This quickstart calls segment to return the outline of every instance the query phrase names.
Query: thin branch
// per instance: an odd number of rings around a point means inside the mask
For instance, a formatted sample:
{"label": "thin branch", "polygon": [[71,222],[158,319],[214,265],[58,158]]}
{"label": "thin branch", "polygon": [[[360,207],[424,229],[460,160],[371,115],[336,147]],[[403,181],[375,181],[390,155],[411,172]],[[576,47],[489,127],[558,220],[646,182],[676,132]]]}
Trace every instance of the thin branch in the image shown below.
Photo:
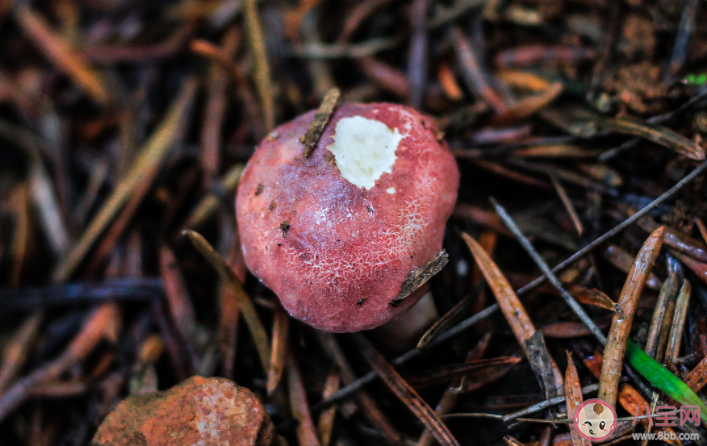
{"label": "thin branch", "polygon": [[565,301],[580,319],[589,329],[602,345],[606,343],[606,338],[599,328],[579,304],[564,288],[557,277],[523,234],[520,229],[502,206],[492,197],[490,199],[498,214],[507,226],[513,233],[521,244],[548,279],[557,290]]}

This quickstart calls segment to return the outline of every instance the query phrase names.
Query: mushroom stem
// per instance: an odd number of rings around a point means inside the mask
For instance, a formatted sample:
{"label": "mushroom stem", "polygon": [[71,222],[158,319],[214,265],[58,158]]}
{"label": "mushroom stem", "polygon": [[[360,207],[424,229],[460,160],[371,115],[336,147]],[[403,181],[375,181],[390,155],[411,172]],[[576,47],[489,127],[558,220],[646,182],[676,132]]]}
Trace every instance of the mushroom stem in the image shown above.
{"label": "mushroom stem", "polygon": [[416,345],[420,337],[439,317],[431,291],[427,291],[419,301],[400,315],[372,331],[382,344],[394,351],[405,351]]}

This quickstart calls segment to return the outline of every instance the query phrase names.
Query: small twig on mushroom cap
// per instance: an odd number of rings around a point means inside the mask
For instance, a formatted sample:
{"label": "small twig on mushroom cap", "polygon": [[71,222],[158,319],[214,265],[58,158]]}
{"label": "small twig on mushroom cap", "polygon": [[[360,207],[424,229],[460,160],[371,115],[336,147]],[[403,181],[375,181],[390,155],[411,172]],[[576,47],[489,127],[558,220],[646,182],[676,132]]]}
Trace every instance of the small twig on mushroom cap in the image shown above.
{"label": "small twig on mushroom cap", "polygon": [[305,146],[305,158],[309,158],[314,150],[333,112],[340,95],[340,90],[337,88],[333,88],[327,92],[320,106],[317,111],[311,124],[306,134],[301,139]]}
{"label": "small twig on mushroom cap", "polygon": [[436,274],[448,263],[449,257],[445,250],[442,250],[423,266],[410,273],[402,284],[400,292],[396,298],[391,301],[391,305],[396,306],[404,299],[410,295],[432,278]]}

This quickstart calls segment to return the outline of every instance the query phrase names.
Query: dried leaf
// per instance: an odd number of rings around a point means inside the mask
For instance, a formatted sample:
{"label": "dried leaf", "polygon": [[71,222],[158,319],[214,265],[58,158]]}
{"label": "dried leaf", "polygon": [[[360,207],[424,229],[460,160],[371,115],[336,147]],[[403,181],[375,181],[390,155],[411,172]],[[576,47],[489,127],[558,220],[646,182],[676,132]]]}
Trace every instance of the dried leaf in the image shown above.
{"label": "dried leaf", "polygon": [[620,173],[614,169],[603,164],[591,164],[583,163],[577,165],[577,168],[584,173],[597,180],[611,187],[620,187],[623,183],[623,179]]}
{"label": "dried leaf", "polygon": [[512,155],[516,157],[539,158],[581,159],[584,158],[594,158],[604,151],[591,150],[576,146],[561,144],[555,144],[553,145],[542,145],[519,149],[512,151]]}
{"label": "dried leaf", "polygon": [[460,301],[429,328],[420,339],[417,345],[417,349],[421,350],[427,347],[437,336],[445,331],[452,326],[463,313],[470,307],[478,293],[474,293],[467,296]]}
{"label": "dried leaf", "polygon": [[160,267],[165,289],[165,293],[175,325],[185,340],[189,340],[195,326],[195,316],[194,309],[192,305],[186,283],[178,265],[177,260],[172,251],[166,245],[162,245],[159,252],[160,256]]}
{"label": "dried leaf", "polygon": [[302,45],[296,44],[292,46],[292,54],[297,57],[318,60],[346,58],[350,58],[357,59],[373,55],[380,52],[391,49],[397,46],[400,42],[399,38],[394,37],[392,38],[373,38],[363,42],[354,44],[336,44],[310,43]]}
{"label": "dried leaf", "polygon": [[267,390],[268,396],[272,394],[279,383],[283,372],[288,348],[287,348],[289,333],[290,318],[286,311],[277,303],[274,311],[273,334],[270,365],[268,372]]}
{"label": "dried leaf", "polygon": [[32,223],[29,211],[29,200],[27,187],[24,183],[20,183],[10,191],[7,203],[13,217],[14,223],[14,231],[12,239],[12,267],[9,276],[9,282],[12,287],[16,287],[20,285],[22,272],[25,265],[25,261],[32,231]]}
{"label": "dried leaf", "polygon": [[[185,227],[192,229],[198,226],[212,215],[218,208],[219,204],[219,200],[215,193],[212,193],[202,198],[200,202],[196,205],[186,220]],[[234,193],[239,183],[244,167],[242,164],[235,164],[223,177],[219,186],[223,188],[223,192],[230,195]]]}
{"label": "dried leaf", "polygon": [[67,280],[75,270],[99,237],[142,182],[143,177],[149,172],[158,167],[166,156],[175,136],[182,130],[182,122],[196,92],[196,82],[192,80],[184,85],[179,95],[175,100],[163,120],[146,143],[131,167],[93,219],[80,238],[67,255],[58,265],[52,276],[54,281],[61,282]]}
{"label": "dried leaf", "polygon": [[511,125],[535,113],[539,110],[545,107],[558,97],[563,92],[563,85],[560,83],[553,83],[546,90],[532,96],[523,99],[508,108],[491,119],[489,125],[500,126]]}
{"label": "dried leaf", "polygon": [[488,359],[480,359],[457,364],[447,365],[433,369],[426,370],[405,376],[405,381],[413,387],[417,389],[447,383],[452,380],[463,377],[472,378],[476,376],[476,372],[483,373],[488,369],[505,369],[508,365],[512,366],[518,364],[521,360],[520,358],[510,357],[499,357]]}
{"label": "dried leaf", "polygon": [[[233,379],[234,375],[234,368],[236,361],[236,347],[238,339],[238,332],[240,317],[240,313],[237,300],[232,288],[223,280],[219,282],[218,298],[219,320],[218,340],[219,342],[220,358],[223,371],[221,375],[229,379]],[[240,240],[238,236],[234,236],[229,252],[228,259],[228,264],[241,281],[245,281],[246,273],[244,270],[238,272],[238,265],[243,261],[240,246]]]}
{"label": "dried leaf", "polygon": [[2,364],[0,367],[0,393],[5,389],[22,369],[29,354],[32,346],[39,332],[39,330],[44,319],[44,311],[37,311],[27,318],[19,327],[8,340],[3,349],[2,356]]}
{"label": "dried leaf", "polygon": [[[463,232],[462,236],[471,251],[478,266],[495,296],[501,309],[531,365],[536,373],[542,388],[553,396],[561,380],[561,375],[558,367],[544,348],[544,342],[541,338],[542,334],[534,338],[536,330],[517,296],[505,277],[479,244],[467,234]],[[548,366],[552,373],[546,373]],[[537,357],[539,353],[542,357]]]}
{"label": "dried leaf", "polygon": [[526,71],[506,69],[503,69],[498,72],[497,76],[499,80],[511,86],[518,88],[537,92],[545,90],[551,85],[548,80],[530,71]]}
{"label": "dried leaf", "polygon": [[496,265],[485,252],[481,246],[472,238],[468,235],[464,233],[462,236],[472,253],[477,265],[483,274],[489,286],[495,295],[503,313],[510,325],[520,345],[525,349],[525,341],[531,337],[535,332],[535,328],[518,298],[513,289]]}
{"label": "dried leaf", "polygon": [[691,288],[690,281],[684,280],[677,299],[667,346],[665,360],[671,362],[675,362],[679,354],[684,328],[690,298]]}
{"label": "dried leaf", "polygon": [[284,31],[285,35],[291,40],[295,40],[303,18],[323,0],[301,0],[294,10],[288,12],[284,19],[285,24]]}
{"label": "dried leaf", "polygon": [[496,53],[493,63],[502,68],[513,66],[524,66],[535,65],[544,62],[554,62],[575,63],[594,58],[596,53],[594,49],[578,46],[561,46],[533,45],[522,45]]}
{"label": "dried leaf", "polygon": [[619,379],[621,375],[624,356],[627,341],[636,307],[649,273],[662,245],[664,228],[660,227],[650,235],[637,255],[634,265],[629,273],[621,293],[618,304],[622,310],[614,316],[605,347],[600,382],[598,397],[615,407],[617,400]]}
{"label": "dried leaf", "polygon": [[296,429],[299,445],[304,446],[319,446],[319,442],[317,432],[311,414],[307,400],[305,388],[297,362],[294,353],[290,352],[287,359],[288,371],[288,386],[290,402],[290,406],[293,416],[298,422]]}
{"label": "dried leaf", "polygon": [[405,382],[395,370],[386,360],[370,343],[361,333],[352,334],[352,338],[369,364],[374,368],[388,386],[396,395],[418,418],[433,435],[442,446],[452,445],[459,446],[458,442],[446,426],[439,417],[419,395],[415,391],[410,385]]}
{"label": "dried leaf", "polygon": [[[439,402],[435,408],[435,412],[440,415],[446,414],[452,411],[459,397],[459,393],[462,389],[461,387],[469,381],[463,378],[451,382],[451,387],[447,388]],[[491,333],[486,332],[467,355],[466,361],[474,361],[482,358],[490,343]],[[424,430],[416,446],[433,446],[435,443],[434,437],[429,430]],[[501,373],[496,375],[504,376]]]}
{"label": "dried leaf", "polygon": [[629,118],[616,118],[612,119],[598,118],[594,122],[600,127],[621,133],[642,137],[658,144],[666,147],[686,157],[695,160],[705,160],[705,151],[696,143],[688,139],[665,127]]}
{"label": "dried leaf", "polygon": [[[221,143],[221,132],[229,99],[228,93],[229,75],[233,70],[214,64],[210,68],[209,77],[208,96],[206,102],[200,141],[200,163],[206,175],[207,181],[217,177],[221,163],[220,147]],[[240,34],[235,27],[230,27],[224,34],[222,40],[222,47],[217,47],[216,53],[225,56],[226,61],[233,63],[232,55],[235,53],[240,42]],[[201,43],[211,44],[203,41]],[[192,42],[192,47],[196,42]]]}
{"label": "dried leaf", "polygon": [[463,69],[462,71],[464,79],[470,89],[476,93],[487,103],[491,106],[500,114],[505,112],[507,108],[503,100],[498,94],[489,84],[484,73],[479,63],[479,59],[473,47],[468,41],[459,27],[454,27],[451,32],[452,44]]}
{"label": "dried leaf", "polygon": [[699,230],[703,242],[707,242],[707,228],[701,219],[700,219],[696,216],[695,215],[694,220]]}
{"label": "dried leaf", "polygon": [[[473,159],[472,163],[477,166],[501,176],[520,183],[543,189],[549,189],[550,185],[545,182],[524,174],[511,170],[500,164],[489,160],[479,159]],[[459,157],[459,152],[455,152],[455,156]]]}
{"label": "dried leaf", "polygon": [[[571,338],[587,336],[593,334],[589,328],[582,322],[556,322],[542,327],[541,330],[545,338]],[[611,315],[606,315],[594,321],[598,327],[602,329],[608,328],[611,322]]]}
{"label": "dried leaf", "polygon": [[687,376],[684,382],[696,393],[701,391],[707,383],[707,355],[700,362]]}
{"label": "dried leaf", "polygon": [[84,57],[81,53],[71,48],[61,35],[54,32],[44,20],[24,4],[16,8],[16,18],[23,31],[28,35],[50,60],[71,77],[98,103],[102,105],[107,105],[110,99],[105,83],[99,74]]}
{"label": "dried leaf", "polygon": [[185,233],[189,238],[192,243],[217,271],[221,277],[232,289],[238,303],[239,308],[243,315],[252,337],[262,366],[265,371],[269,371],[270,354],[268,336],[256,311],[250,298],[243,289],[242,285],[233,271],[226,262],[199,233],[191,230],[186,230]]}
{"label": "dried leaf", "polygon": [[439,64],[437,72],[438,80],[447,97],[452,100],[456,101],[463,100],[464,94],[460,86],[457,81],[453,71],[448,63],[443,62]]}
{"label": "dried leaf", "polygon": [[[377,428],[385,439],[390,443],[395,445],[399,445],[403,443],[403,437],[393,426],[375,402],[365,390],[359,390],[354,396],[371,424]],[[333,334],[321,331],[316,332],[324,349],[327,353],[334,361],[339,369],[344,383],[348,385],[357,380],[352,368],[338,344]]]}
{"label": "dried leaf", "polygon": [[612,195],[616,195],[616,192],[610,189],[603,184],[595,182],[588,178],[572,171],[555,166],[551,164],[538,162],[528,162],[527,160],[516,158],[512,158],[507,161],[510,165],[516,166],[529,171],[545,175],[556,175],[558,179],[568,183],[577,185],[584,188],[597,190]]}
{"label": "dried leaf", "polygon": [[49,242],[55,254],[59,256],[64,256],[69,246],[70,241],[67,228],[67,224],[64,219],[56,191],[48,171],[38,156],[32,156],[29,179],[30,185],[30,191],[39,219],[46,234]]}
{"label": "dried leaf", "polygon": [[401,98],[405,98],[409,95],[410,87],[408,80],[405,74],[385,63],[371,57],[365,57],[358,60],[359,65],[366,76],[379,87],[392,93]]}
{"label": "dried leaf", "polygon": [[266,51],[266,47],[258,12],[256,0],[244,0],[243,4],[244,20],[254,64],[253,74],[263,113],[266,130],[271,131],[275,124],[274,105],[274,96],[272,88],[271,74]]}
{"label": "dried leaf", "polygon": [[[565,375],[565,392],[567,411],[567,418],[570,420],[574,420],[575,413],[583,401],[582,391],[576,367],[569,352],[567,352],[567,357],[568,363]],[[572,441],[574,446],[582,446],[584,443],[582,438],[572,422],[569,426]]]}
{"label": "dried leaf", "polygon": [[525,340],[525,350],[528,354],[528,360],[540,384],[542,390],[546,398],[549,399],[560,394],[560,389],[562,385],[562,380],[561,375],[558,380],[558,368],[550,354],[545,343],[543,335],[541,331],[536,331],[529,339]]}
{"label": "dried leaf", "polygon": [[[332,405],[332,406],[324,410],[320,413],[317,426],[318,428],[321,446],[328,446],[330,442],[335,417],[337,409],[337,405]],[[335,393],[339,389],[340,379],[339,373],[336,368],[333,368],[326,380],[322,397],[324,400]]]}
{"label": "dried leaf", "polygon": [[584,229],[583,228],[582,223],[575,209],[573,204],[566,191],[555,175],[551,173],[550,177],[551,181],[567,212],[571,219],[579,237],[581,237]]}
{"label": "dried leaf", "polygon": [[503,439],[506,445],[509,446],[525,446],[524,444],[509,435],[508,435],[503,438]]}
{"label": "dried leaf", "polygon": [[[649,356],[655,358],[656,354],[659,349],[659,342],[661,329],[664,324],[666,313],[669,303],[673,301],[678,291],[678,283],[677,274],[671,271],[660,290],[655,306],[646,340],[645,351]],[[669,257],[669,262],[672,260]]]}
{"label": "dried leaf", "polygon": [[[669,227],[665,227],[664,244],[669,247],[679,251],[701,262],[707,262],[707,246],[701,241]],[[654,232],[660,225],[654,221],[649,217],[644,217],[637,222],[639,226],[647,232]]]}
{"label": "dried leaf", "polygon": [[[633,266],[634,258],[627,252],[621,248],[615,245],[609,244],[603,252],[605,258],[613,265],[627,274]],[[649,274],[645,285],[653,289],[659,289],[662,287],[662,283],[653,273]]]}
{"label": "dried leaf", "polygon": [[686,266],[699,278],[704,282],[707,283],[707,263],[703,263],[671,249],[670,254],[680,261],[680,262]]}
{"label": "dried leaf", "polygon": [[463,377],[462,381],[459,386],[449,388],[450,392],[456,395],[471,392],[502,378],[512,371],[517,363],[511,361],[505,364],[479,370],[475,372],[470,376]]}
{"label": "dried leaf", "polygon": [[588,305],[592,305],[601,308],[606,309],[613,312],[617,312],[620,308],[615,302],[604,293],[596,289],[590,289],[575,287],[571,294],[580,302]]}
{"label": "dried leaf", "polygon": [[35,385],[41,382],[51,381],[58,378],[64,372],[87,357],[101,340],[106,340],[112,343],[117,341],[121,327],[122,320],[119,308],[115,303],[104,303],[93,311],[85,321],[81,329],[68,346],[57,358],[35,370],[27,376],[16,382],[0,395],[0,422],[30,396],[30,389]]}

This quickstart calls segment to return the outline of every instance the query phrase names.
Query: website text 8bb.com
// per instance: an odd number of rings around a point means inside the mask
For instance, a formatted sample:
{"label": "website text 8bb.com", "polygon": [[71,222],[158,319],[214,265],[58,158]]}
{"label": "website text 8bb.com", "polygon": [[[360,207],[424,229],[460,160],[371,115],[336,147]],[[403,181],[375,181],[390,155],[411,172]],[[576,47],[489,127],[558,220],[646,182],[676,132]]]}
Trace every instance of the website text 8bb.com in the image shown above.
{"label": "website text 8bb.com", "polygon": [[659,432],[639,433],[633,433],[632,436],[633,439],[639,441],[651,440],[668,441],[674,441],[679,439],[681,441],[696,441],[700,438],[698,433],[677,433],[673,431],[657,431]]}

